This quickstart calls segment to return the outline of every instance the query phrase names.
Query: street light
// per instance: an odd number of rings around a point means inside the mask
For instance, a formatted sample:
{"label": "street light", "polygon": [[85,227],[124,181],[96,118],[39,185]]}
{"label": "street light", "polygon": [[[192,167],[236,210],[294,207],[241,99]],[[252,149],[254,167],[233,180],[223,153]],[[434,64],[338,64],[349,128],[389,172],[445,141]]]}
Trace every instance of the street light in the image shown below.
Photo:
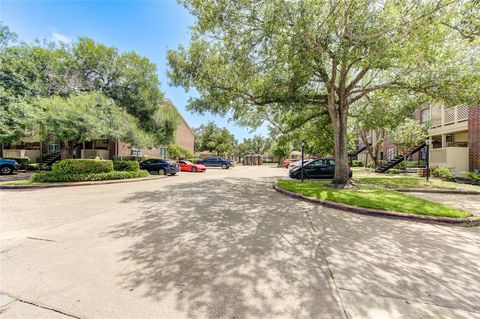
{"label": "street light", "polygon": [[429,167],[429,149],[430,141],[428,138],[425,142],[426,146],[426,180],[428,183],[429,179],[430,172]]}
{"label": "street light", "polygon": [[304,151],[305,141],[302,140],[301,143],[301,180],[303,183],[304,179]]}

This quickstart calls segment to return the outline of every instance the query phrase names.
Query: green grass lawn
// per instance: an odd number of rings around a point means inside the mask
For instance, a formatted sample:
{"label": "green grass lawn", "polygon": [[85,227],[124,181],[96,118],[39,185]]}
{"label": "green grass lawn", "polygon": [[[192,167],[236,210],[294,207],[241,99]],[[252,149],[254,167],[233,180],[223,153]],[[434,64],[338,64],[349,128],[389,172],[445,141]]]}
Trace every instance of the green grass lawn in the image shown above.
{"label": "green grass lawn", "polygon": [[30,180],[14,180],[12,181],[4,181],[0,182],[0,185],[28,185],[37,184],[39,183],[34,183]]}
{"label": "green grass lawn", "polygon": [[283,189],[311,197],[354,206],[413,214],[459,218],[464,218],[472,215],[471,213],[454,208],[441,204],[418,198],[414,196],[399,192],[382,188],[366,185],[362,185],[358,188],[348,189],[337,189],[327,186],[331,181],[319,180],[309,180],[302,183],[302,181],[282,179],[278,181],[278,186]]}
{"label": "green grass lawn", "polygon": [[420,177],[416,175],[412,174],[407,175],[403,174],[397,174],[393,175],[387,174],[382,174],[368,171],[363,168],[352,168],[353,173],[353,177],[352,181],[356,184],[377,186],[389,188],[407,188],[440,189],[446,189],[470,191],[480,191],[480,186],[444,181],[435,177],[431,177],[428,182],[427,182],[425,177]]}

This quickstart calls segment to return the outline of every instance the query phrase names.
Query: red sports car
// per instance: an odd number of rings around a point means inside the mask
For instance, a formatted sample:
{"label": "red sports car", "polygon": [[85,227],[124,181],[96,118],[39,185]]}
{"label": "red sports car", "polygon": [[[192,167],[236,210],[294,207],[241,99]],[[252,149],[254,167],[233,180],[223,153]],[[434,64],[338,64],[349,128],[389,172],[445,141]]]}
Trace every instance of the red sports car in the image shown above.
{"label": "red sports car", "polygon": [[294,162],[298,160],[290,159],[286,159],[282,162],[282,166],[286,168],[288,168],[289,164],[293,163]]}
{"label": "red sports car", "polygon": [[204,165],[200,164],[196,164],[191,162],[187,160],[182,160],[178,162],[180,163],[179,164],[181,171],[196,172],[203,172],[207,169],[206,168]]}

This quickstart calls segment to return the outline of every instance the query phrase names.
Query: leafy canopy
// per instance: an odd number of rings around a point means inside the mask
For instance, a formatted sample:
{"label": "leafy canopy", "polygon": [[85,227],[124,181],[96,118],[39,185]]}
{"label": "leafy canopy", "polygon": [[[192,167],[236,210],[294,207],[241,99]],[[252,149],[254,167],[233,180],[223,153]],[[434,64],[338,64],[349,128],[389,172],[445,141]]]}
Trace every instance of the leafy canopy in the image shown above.
{"label": "leafy canopy", "polygon": [[24,106],[35,102],[36,98],[53,97],[67,97],[88,92],[97,92],[114,101],[116,105],[131,115],[132,127],[137,127],[137,132],[130,131],[130,140],[137,146],[167,144],[172,141],[178,120],[168,109],[158,109],[164,98],[159,89],[160,82],[157,76],[156,66],[146,58],[132,52],[121,53],[114,47],[110,47],[88,38],[81,38],[70,44],[35,44],[17,43],[13,45],[3,45],[14,38],[8,28],[1,25],[0,30],[0,93],[1,111],[6,117],[0,125],[0,139],[7,141],[21,138],[32,130],[31,123],[26,116],[17,116],[29,112]]}
{"label": "leafy canopy", "polygon": [[229,132],[227,128],[221,128],[217,126],[214,122],[210,122],[206,124],[202,124],[199,128],[195,129],[195,147],[196,151],[207,151],[215,153],[219,155],[229,155],[233,153],[235,142],[234,136]]}
{"label": "leafy canopy", "polygon": [[169,75],[172,84],[188,89],[195,88],[200,94],[189,101],[189,108],[199,112],[209,111],[224,115],[231,111],[233,119],[245,121],[263,121],[280,113],[271,109],[302,113],[311,106],[327,109],[332,122],[336,167],[334,184],[348,183],[347,142],[347,120],[350,107],[375,92],[391,89],[400,94],[416,93],[419,98],[441,99],[453,102],[478,103],[480,57],[477,40],[468,39],[451,26],[459,26],[465,8],[479,12],[468,0],[345,1],[341,0],[329,1],[269,1],[261,2],[184,0],[184,5],[197,18],[189,46],[168,51]]}

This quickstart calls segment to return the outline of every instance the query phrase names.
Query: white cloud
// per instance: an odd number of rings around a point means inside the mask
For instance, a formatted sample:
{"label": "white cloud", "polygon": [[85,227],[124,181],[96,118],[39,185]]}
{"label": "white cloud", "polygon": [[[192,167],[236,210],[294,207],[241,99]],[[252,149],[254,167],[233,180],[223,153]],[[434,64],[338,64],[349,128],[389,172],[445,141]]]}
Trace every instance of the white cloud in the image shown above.
{"label": "white cloud", "polygon": [[61,42],[68,43],[72,41],[72,39],[67,36],[57,32],[56,30],[52,30],[51,36],[51,40],[57,42]]}

